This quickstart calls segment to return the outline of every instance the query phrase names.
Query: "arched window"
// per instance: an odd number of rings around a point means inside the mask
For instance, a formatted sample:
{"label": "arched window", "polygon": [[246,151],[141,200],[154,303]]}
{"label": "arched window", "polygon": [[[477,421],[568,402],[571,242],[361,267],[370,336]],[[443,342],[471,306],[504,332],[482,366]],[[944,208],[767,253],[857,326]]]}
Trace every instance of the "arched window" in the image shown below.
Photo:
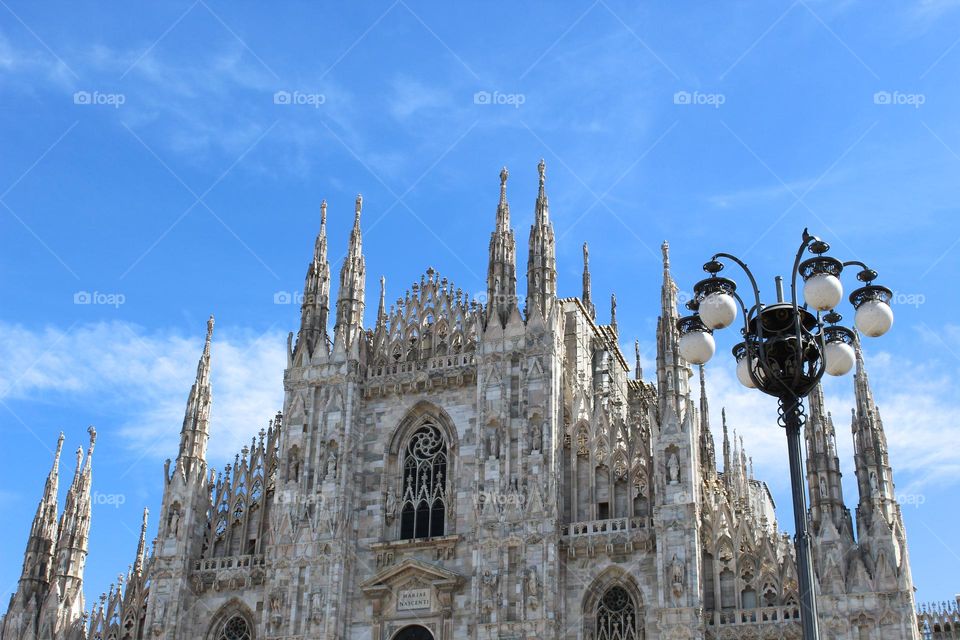
{"label": "arched window", "polygon": [[433,636],[427,628],[419,625],[414,625],[405,627],[395,636],[393,640],[433,640]]}
{"label": "arched window", "polygon": [[401,467],[402,472],[401,525],[400,538],[405,539],[426,538],[444,536],[445,530],[446,496],[445,485],[447,474],[447,444],[439,428],[431,423],[426,423],[415,430],[403,451]]}
{"label": "arched window", "polygon": [[612,586],[603,596],[598,605],[596,616],[596,640],[637,640],[641,638],[637,630],[636,608],[632,599],[625,589],[619,586]]}
{"label": "arched window", "polygon": [[252,636],[249,625],[245,619],[239,615],[235,615],[226,621],[215,637],[215,640],[252,640]]}

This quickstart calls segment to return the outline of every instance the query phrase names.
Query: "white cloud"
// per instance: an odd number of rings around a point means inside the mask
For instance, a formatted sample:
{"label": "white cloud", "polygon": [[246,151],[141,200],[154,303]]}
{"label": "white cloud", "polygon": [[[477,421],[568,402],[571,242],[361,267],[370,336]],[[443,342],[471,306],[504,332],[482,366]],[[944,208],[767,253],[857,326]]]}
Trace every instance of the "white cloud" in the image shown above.
{"label": "white cloud", "polygon": [[[430,86],[419,80],[405,75],[400,75],[391,80],[392,91],[389,97],[389,108],[392,115],[399,121],[405,121],[412,116],[424,111],[434,111],[450,108],[454,102],[450,91],[440,87]],[[466,98],[462,101],[466,104]]]}
{"label": "white cloud", "polygon": [[[39,329],[0,323],[0,400],[53,398],[77,405],[79,410],[94,403],[118,416],[116,433],[132,448],[160,458],[175,456],[185,404],[203,342],[202,327],[191,337],[168,331],[151,332],[127,322],[102,322],[65,328],[50,327]],[[867,368],[886,431],[899,494],[915,494],[934,483],[942,487],[960,483],[960,464],[953,452],[960,448],[960,430],[954,418],[960,410],[947,376],[931,377],[932,366],[881,353],[867,352]],[[212,358],[213,401],[210,450],[212,461],[227,461],[282,407],[285,336],[279,330],[258,334],[248,329],[221,326],[215,333]],[[716,439],[718,463],[722,464],[720,411],[725,407],[730,428],[742,436],[758,476],[776,490],[787,488],[785,436],[777,421],[776,399],[743,387],[736,381],[731,363],[718,361],[706,370],[712,429]],[[833,412],[842,467],[852,491],[853,461],[849,411],[854,404],[852,376],[826,381],[826,406]],[[648,379],[653,375],[651,357],[645,358]],[[846,496],[848,504],[856,502],[855,492]],[[632,361],[632,344],[623,346]]]}
{"label": "white cloud", "polygon": [[[115,429],[104,437],[122,437],[132,449],[162,458],[175,457],[186,402],[203,344],[203,327],[193,336],[184,337],[172,331],[148,332],[136,325],[124,322],[102,322],[72,326],[67,330],[55,327],[34,330],[18,325],[0,324],[0,399],[59,400],[82,408],[95,405],[117,416]],[[213,406],[211,413],[210,459],[214,463],[229,460],[282,406],[282,373],[285,366],[285,336],[274,330],[260,335],[250,330],[229,327],[216,330],[212,351]]]}
{"label": "white cloud", "polygon": [[[886,352],[872,352],[875,343],[867,342],[866,347],[866,367],[885,428],[898,496],[921,494],[925,487],[935,485],[939,488],[960,484],[960,462],[953,453],[960,447],[960,429],[955,418],[960,409],[948,375],[933,375],[937,368],[931,364],[894,356]],[[718,462],[722,464],[720,417],[721,407],[726,406],[729,425],[743,435],[748,455],[753,456],[757,476],[778,490],[788,487],[786,440],[784,432],[777,424],[777,400],[758,391],[745,389],[735,379],[732,363],[708,368],[707,381],[711,413],[711,426],[717,442]],[[838,451],[845,480],[845,498],[849,507],[856,503],[850,410],[855,405],[852,375],[825,380],[825,399],[828,410],[832,412],[837,435]]]}

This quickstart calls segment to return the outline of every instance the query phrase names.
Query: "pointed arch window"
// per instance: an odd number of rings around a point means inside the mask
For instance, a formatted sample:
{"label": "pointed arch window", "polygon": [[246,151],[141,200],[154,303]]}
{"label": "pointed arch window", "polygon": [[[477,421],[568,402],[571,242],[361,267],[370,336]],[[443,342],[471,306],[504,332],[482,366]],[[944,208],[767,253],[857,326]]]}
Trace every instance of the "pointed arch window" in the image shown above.
{"label": "pointed arch window", "polygon": [[427,422],[415,430],[403,450],[403,457],[401,465],[402,479],[400,530],[400,539],[429,538],[443,536],[445,532],[445,519],[447,499],[445,485],[447,474],[448,446],[439,427]]}
{"label": "pointed arch window", "polygon": [[643,637],[637,631],[637,610],[632,598],[622,586],[613,586],[601,598],[597,608],[596,617],[596,640],[639,640]]}
{"label": "pointed arch window", "polygon": [[219,633],[216,637],[216,640],[252,640],[252,637],[249,624],[242,616],[236,615],[225,622]]}

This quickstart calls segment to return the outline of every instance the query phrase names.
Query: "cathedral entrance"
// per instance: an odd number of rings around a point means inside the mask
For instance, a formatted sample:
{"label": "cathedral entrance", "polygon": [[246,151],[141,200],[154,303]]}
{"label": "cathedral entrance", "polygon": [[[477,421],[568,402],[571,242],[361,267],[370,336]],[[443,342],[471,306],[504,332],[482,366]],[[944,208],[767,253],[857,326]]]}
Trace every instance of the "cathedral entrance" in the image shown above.
{"label": "cathedral entrance", "polygon": [[433,636],[429,630],[422,626],[418,625],[413,625],[402,628],[393,638],[393,640],[433,640]]}

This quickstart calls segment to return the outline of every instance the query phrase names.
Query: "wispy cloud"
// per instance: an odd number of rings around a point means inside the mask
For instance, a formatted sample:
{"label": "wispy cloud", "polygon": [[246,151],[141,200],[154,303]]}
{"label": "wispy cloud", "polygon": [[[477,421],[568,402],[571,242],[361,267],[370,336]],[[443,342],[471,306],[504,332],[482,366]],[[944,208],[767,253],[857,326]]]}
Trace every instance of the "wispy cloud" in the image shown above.
{"label": "wispy cloud", "polygon": [[[960,404],[954,396],[948,376],[931,376],[931,364],[894,356],[887,352],[872,353],[866,353],[866,367],[884,425],[899,495],[920,494],[925,488],[935,484],[940,489],[960,484],[960,463],[953,454],[960,446],[960,429],[955,420]],[[757,475],[776,489],[786,489],[789,480],[784,470],[787,453],[784,431],[777,425],[776,400],[755,390],[744,389],[736,380],[731,368],[712,367],[708,372],[707,381],[711,402],[711,423],[720,453],[720,413],[722,405],[727,408],[728,424],[744,437],[748,455],[753,455]],[[850,410],[855,405],[852,374],[845,377],[825,380],[825,402],[834,419],[848,506],[856,501]]]}
{"label": "wispy cloud", "polygon": [[[84,421],[83,407],[96,406],[115,417],[112,429],[104,431],[104,437],[121,437],[131,449],[159,458],[175,456],[187,398],[203,343],[203,334],[187,337],[171,331],[149,332],[136,325],[124,322],[102,322],[75,326],[70,331],[52,326],[37,330],[0,322],[0,400],[18,399],[54,401],[77,406],[78,420]],[[285,337],[277,330],[261,334],[245,329],[222,328],[215,335],[212,352],[212,380],[214,400],[211,415],[210,460],[227,460],[282,407],[282,372],[286,363],[284,353]]]}

